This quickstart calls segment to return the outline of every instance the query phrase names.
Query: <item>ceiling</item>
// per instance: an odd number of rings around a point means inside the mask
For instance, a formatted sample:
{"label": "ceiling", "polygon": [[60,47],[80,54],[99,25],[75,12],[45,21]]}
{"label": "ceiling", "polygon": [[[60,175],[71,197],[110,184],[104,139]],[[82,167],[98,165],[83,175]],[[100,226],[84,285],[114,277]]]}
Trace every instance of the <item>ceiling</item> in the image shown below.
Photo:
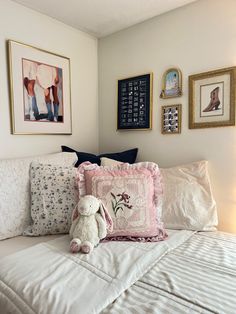
{"label": "ceiling", "polygon": [[49,16],[80,30],[85,31],[99,38],[144,21],[153,17],[190,3],[197,0],[11,0]]}

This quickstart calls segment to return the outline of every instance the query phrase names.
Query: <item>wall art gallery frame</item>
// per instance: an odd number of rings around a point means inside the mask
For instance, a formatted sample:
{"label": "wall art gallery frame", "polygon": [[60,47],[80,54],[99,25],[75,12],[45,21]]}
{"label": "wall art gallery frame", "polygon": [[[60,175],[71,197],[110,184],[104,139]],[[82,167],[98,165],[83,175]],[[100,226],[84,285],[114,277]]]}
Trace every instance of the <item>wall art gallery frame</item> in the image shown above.
{"label": "wall art gallery frame", "polygon": [[170,68],[164,72],[162,79],[162,90],[160,96],[160,98],[166,99],[169,98],[173,98],[182,96],[182,74],[179,68]]}
{"label": "wall art gallery frame", "polygon": [[231,67],[202,73],[189,76],[189,129],[200,128],[205,128],[227,126],[231,126],[235,125],[235,109],[236,67]]}
{"label": "wall art gallery frame", "polygon": [[181,126],[182,112],[182,108],[181,104],[176,104],[172,105],[166,105],[161,107],[161,132],[163,135],[170,134],[180,134],[181,132]]}
{"label": "wall art gallery frame", "polygon": [[71,103],[70,61],[67,57],[39,48],[12,40],[8,40],[8,51],[11,109],[11,127],[12,134],[72,134]]}
{"label": "wall art gallery frame", "polygon": [[117,130],[152,130],[152,117],[153,95],[153,73],[144,74],[118,80],[117,91]]}

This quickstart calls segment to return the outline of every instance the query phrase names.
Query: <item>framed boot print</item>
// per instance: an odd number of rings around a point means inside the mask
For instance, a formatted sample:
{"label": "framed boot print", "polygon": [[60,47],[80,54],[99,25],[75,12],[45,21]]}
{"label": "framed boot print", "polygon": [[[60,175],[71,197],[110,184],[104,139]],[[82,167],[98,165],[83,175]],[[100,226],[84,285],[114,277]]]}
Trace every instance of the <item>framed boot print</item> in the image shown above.
{"label": "framed boot print", "polygon": [[236,67],[227,68],[218,70],[189,76],[189,129],[198,128],[203,128],[227,126],[231,126],[235,125],[235,83]]}

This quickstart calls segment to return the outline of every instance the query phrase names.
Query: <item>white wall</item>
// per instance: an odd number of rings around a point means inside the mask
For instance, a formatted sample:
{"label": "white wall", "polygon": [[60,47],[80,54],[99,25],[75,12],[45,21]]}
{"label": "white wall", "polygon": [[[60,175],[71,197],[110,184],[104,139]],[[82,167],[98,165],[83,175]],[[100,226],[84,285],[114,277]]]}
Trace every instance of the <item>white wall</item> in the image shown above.
{"label": "white wall", "polygon": [[[219,227],[223,230],[236,232],[236,127],[230,127],[188,130],[188,75],[225,67],[236,65],[236,0],[201,0],[194,3],[150,20],[102,39],[99,42],[99,101],[100,151],[113,151],[134,147],[139,147],[139,159],[157,161],[161,167],[166,167],[203,159],[209,160],[214,193],[217,202],[220,222]],[[134,131],[116,132],[117,106],[117,79],[145,73],[150,71],[154,72],[154,90],[153,131]],[[160,135],[160,105],[182,103],[183,114],[181,135]],[[183,97],[169,100],[161,100],[159,96],[161,89],[161,77],[164,71],[173,66],[178,66],[183,72]]]}
{"label": "white wall", "polygon": [[[98,152],[98,132],[97,75],[97,39],[87,34],[77,30],[46,16],[7,0],[0,0],[0,158],[17,157],[34,155],[59,151],[61,144],[69,145],[84,151]],[[71,64],[71,90],[72,112],[72,135],[10,135],[9,93],[6,42],[9,39],[15,40],[69,57]]]}

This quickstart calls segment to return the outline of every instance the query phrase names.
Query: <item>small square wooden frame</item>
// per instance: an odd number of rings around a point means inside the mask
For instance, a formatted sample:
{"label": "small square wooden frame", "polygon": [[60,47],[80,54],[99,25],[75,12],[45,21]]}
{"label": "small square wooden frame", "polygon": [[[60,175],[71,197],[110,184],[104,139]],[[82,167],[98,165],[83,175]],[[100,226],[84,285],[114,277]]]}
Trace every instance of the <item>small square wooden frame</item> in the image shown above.
{"label": "small square wooden frame", "polygon": [[161,130],[162,134],[177,134],[181,133],[181,126],[182,112],[182,108],[181,104],[178,104],[174,105],[170,105],[162,106],[161,115]]}

